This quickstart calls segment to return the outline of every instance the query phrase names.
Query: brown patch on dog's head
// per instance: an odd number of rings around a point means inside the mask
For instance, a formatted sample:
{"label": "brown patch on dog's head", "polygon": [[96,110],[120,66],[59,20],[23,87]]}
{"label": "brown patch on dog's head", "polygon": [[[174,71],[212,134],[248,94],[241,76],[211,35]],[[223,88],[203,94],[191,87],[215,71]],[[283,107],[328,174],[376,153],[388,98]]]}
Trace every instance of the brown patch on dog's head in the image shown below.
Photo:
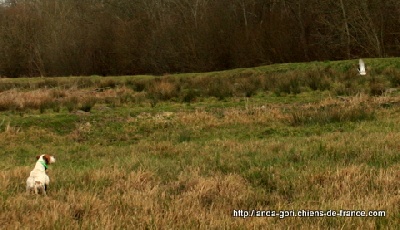
{"label": "brown patch on dog's head", "polygon": [[43,154],[43,159],[44,159],[46,164],[49,164],[50,162],[50,155],[46,154],[44,156]]}
{"label": "brown patch on dog's head", "polygon": [[40,156],[39,154],[37,157],[36,155],[36,159],[39,160]]}
{"label": "brown patch on dog's head", "polygon": [[[50,164],[55,162],[55,160],[54,156],[49,155],[47,154],[43,154],[45,155],[41,155],[46,164]],[[39,157],[41,156],[37,156],[37,159],[41,158]]]}

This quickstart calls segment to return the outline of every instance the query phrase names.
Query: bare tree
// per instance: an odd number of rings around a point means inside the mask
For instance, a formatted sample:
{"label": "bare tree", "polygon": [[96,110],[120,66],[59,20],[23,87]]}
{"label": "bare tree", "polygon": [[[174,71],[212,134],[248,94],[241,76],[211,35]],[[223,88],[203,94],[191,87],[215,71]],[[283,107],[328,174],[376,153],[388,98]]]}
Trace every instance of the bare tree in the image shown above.
{"label": "bare tree", "polygon": [[400,2],[396,0],[331,0],[325,1],[283,0],[127,0],[4,0],[0,4],[0,75],[16,77],[23,76],[89,75],[93,74],[108,75],[151,73],[210,71],[238,67],[248,67],[268,63],[351,58],[360,56],[371,57],[397,56],[400,51],[400,17]]}

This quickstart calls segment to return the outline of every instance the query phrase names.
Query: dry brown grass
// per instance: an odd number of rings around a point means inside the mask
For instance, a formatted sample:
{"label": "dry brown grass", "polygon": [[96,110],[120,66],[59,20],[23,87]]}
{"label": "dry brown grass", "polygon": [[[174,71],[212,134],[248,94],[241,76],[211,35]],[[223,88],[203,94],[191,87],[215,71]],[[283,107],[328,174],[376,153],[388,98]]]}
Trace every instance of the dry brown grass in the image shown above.
{"label": "dry brown grass", "polygon": [[178,92],[179,86],[177,83],[168,81],[169,80],[156,80],[148,90],[147,93],[148,91],[149,96],[155,99],[160,100],[168,100],[174,97],[178,97]]}
{"label": "dry brown grass", "polygon": [[[329,228],[354,229],[388,228],[399,225],[400,179],[398,157],[400,133],[397,125],[400,121],[397,96],[374,97],[359,95],[355,97],[329,97],[312,102],[274,103],[252,99],[238,106],[196,108],[166,104],[161,105],[174,109],[168,110],[133,105],[105,110],[97,110],[92,114],[78,115],[60,112],[64,117],[77,116],[65,132],[55,131],[54,127],[35,124],[37,114],[23,117],[10,115],[0,123],[0,145],[4,153],[1,157],[3,169],[0,174],[0,218],[0,226],[5,229],[180,229],[325,229]],[[386,210],[387,217],[343,217],[289,217],[282,219],[278,217],[232,218],[233,209],[255,210],[323,210],[334,209]],[[98,92],[83,90],[52,91],[44,89],[32,92],[10,91],[5,98],[21,98],[22,104],[29,100],[38,101],[56,97],[60,100],[76,99],[77,104],[89,98],[96,98],[100,108],[106,104],[106,98],[120,98],[125,94],[137,95],[145,101],[143,93],[135,93],[119,87]],[[59,161],[50,168],[51,184],[47,198],[25,195],[25,180],[34,164],[34,159],[28,158],[42,152],[54,153]],[[373,119],[344,120],[336,122],[291,124],[293,111],[308,111],[307,115],[317,117],[327,109],[335,109],[339,114],[366,108],[374,112]],[[39,115],[52,122],[52,113]],[[18,126],[18,121],[31,122],[22,126]]]}
{"label": "dry brown grass", "polygon": [[[329,218],[301,218],[289,217],[282,219],[269,217],[247,218],[232,217],[233,209],[288,210],[294,209],[321,210],[336,209],[362,209],[387,210],[389,217],[400,211],[397,204],[400,200],[398,195],[399,167],[393,167],[383,170],[374,170],[364,166],[349,166],[339,168],[326,172],[299,175],[299,181],[295,183],[296,197],[304,199],[287,200],[281,195],[272,193],[261,195],[242,176],[235,174],[204,176],[194,167],[181,172],[176,181],[164,183],[151,171],[141,169],[127,173],[116,165],[111,167],[90,171],[90,175],[83,173],[75,173],[75,180],[83,180],[86,186],[99,187],[92,190],[60,187],[57,191],[51,190],[49,197],[35,197],[26,195],[21,192],[3,200],[0,222],[5,229],[27,229],[33,227],[48,229],[60,228],[65,229],[100,229],[133,228],[139,229],[152,228],[174,229],[181,228],[191,229],[248,228],[285,228],[290,225],[305,228],[314,228],[320,226],[327,226],[332,223],[345,229],[364,228],[376,228],[375,218],[343,218],[329,220]],[[15,187],[15,182],[22,186],[27,173],[30,169],[26,166],[0,173],[1,187],[9,189]],[[64,181],[69,177],[68,173],[55,169],[56,179],[53,183]],[[252,200],[256,199],[271,200],[271,205],[252,205]],[[287,182],[278,180],[277,186],[286,186]],[[95,183],[110,182],[100,187]]]}
{"label": "dry brown grass", "polygon": [[[139,229],[147,226],[171,228],[198,227],[205,229],[211,222],[213,227],[226,224],[231,220],[229,207],[239,206],[243,204],[250,198],[252,191],[246,184],[245,180],[237,175],[221,175],[209,177],[201,177],[197,169],[182,172],[177,181],[169,184],[162,185],[156,175],[150,171],[140,170],[128,173],[123,170],[112,168],[106,170],[95,170],[90,172],[90,176],[80,173],[76,174],[77,179],[83,179],[88,186],[92,185],[98,181],[110,181],[111,184],[97,191],[82,191],[78,189],[66,189],[62,188],[57,192],[52,191],[49,197],[35,197],[22,194],[11,197],[5,201],[0,218],[3,227],[9,229],[24,228],[23,223],[31,223],[30,227],[34,226],[42,228],[49,229],[56,225],[65,229],[88,228],[112,229],[119,228],[130,228],[134,226]],[[1,185],[5,188],[13,186],[10,179],[23,181],[28,171],[28,166],[1,173],[2,180]],[[68,174],[56,170],[58,175],[58,180],[65,180]],[[176,194],[171,197],[165,191],[172,191]]]}
{"label": "dry brown grass", "polygon": [[124,103],[131,102],[130,98],[141,98],[135,95],[141,93],[134,93],[132,90],[124,87],[114,89],[109,89],[99,92],[93,90],[95,89],[73,89],[73,88],[65,90],[59,89],[38,89],[30,91],[24,91],[16,89],[0,92],[0,111],[5,111],[9,110],[14,111],[39,110],[43,113],[45,109],[50,109],[57,110],[54,108],[63,106],[70,107],[74,110],[88,104],[95,104],[94,101],[99,101],[114,106],[119,106]]}

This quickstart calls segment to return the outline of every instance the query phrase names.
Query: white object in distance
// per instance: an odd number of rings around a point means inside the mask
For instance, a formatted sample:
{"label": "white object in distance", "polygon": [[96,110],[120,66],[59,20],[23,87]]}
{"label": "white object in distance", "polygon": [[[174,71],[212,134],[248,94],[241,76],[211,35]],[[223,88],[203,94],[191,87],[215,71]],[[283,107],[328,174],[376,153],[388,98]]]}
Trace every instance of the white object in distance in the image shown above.
{"label": "white object in distance", "polygon": [[364,62],[362,59],[359,59],[359,66],[358,70],[360,75],[366,75],[365,63]]}

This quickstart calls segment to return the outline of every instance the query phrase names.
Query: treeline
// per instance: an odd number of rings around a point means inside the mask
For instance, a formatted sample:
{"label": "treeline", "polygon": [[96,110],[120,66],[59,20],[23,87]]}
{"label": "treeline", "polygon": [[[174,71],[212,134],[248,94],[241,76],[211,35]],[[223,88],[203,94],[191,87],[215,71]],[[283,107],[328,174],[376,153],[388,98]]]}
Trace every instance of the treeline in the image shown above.
{"label": "treeline", "polygon": [[396,56],[400,54],[400,1],[396,0],[202,0],[2,0],[0,6],[0,76],[15,77],[28,76],[108,75],[157,74],[183,72],[202,72],[241,67],[248,67],[271,63],[345,59],[361,57],[379,57]]}

